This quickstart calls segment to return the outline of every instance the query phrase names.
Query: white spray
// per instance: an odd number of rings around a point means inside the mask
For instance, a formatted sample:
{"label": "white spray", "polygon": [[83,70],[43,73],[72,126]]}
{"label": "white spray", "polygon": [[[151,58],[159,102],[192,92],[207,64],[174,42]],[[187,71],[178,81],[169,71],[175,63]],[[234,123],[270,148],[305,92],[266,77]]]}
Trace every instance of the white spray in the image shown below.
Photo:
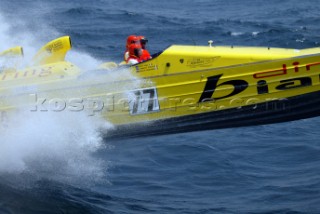
{"label": "white spray", "polygon": [[[106,160],[97,158],[94,154],[107,146],[100,135],[101,128],[106,132],[113,125],[98,116],[90,117],[84,112],[32,112],[27,110],[23,110],[12,115],[5,125],[0,128],[0,177],[7,175],[26,175],[36,178],[36,180],[46,179],[71,184],[96,182],[106,179],[106,175],[108,164]],[[27,64],[33,54],[44,44],[36,44],[36,39],[26,32],[23,40],[9,34],[10,26],[0,15],[1,28],[0,26],[0,41],[7,41],[0,43],[0,51],[7,48],[18,45],[23,46],[26,54],[25,60],[23,64]],[[91,69],[98,66],[101,62],[83,53],[72,52],[68,55],[68,59],[84,69]],[[125,75],[130,75],[129,70]],[[130,88],[136,86],[127,86]],[[119,74],[115,74],[115,78]]]}

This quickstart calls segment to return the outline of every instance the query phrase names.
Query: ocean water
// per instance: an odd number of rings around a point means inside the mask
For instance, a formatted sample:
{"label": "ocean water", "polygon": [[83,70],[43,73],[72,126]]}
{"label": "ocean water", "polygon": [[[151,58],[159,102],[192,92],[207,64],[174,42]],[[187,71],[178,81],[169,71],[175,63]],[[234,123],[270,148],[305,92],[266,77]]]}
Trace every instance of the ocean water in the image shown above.
{"label": "ocean water", "polygon": [[[101,127],[106,132],[113,125],[105,121],[80,115],[49,114],[38,116],[20,112],[0,139],[0,213],[164,213],[320,213],[320,145],[319,136],[320,118],[314,118],[278,124],[167,135],[120,140],[104,140],[100,134]],[[97,0],[93,1],[77,0],[64,1],[22,0],[2,0],[0,4],[0,50],[19,45],[24,46],[25,64],[43,44],[59,36],[70,35],[73,42],[73,50],[67,55],[67,59],[85,68],[91,68],[105,61],[122,61],[126,37],[131,34],[145,35],[149,39],[148,48],[151,53],[160,51],[172,44],[207,45],[207,40],[213,40],[216,45],[268,46],[273,47],[304,48],[320,46],[320,5],[318,0],[299,1],[261,0],[235,0],[153,1],[141,0],[131,1]]]}

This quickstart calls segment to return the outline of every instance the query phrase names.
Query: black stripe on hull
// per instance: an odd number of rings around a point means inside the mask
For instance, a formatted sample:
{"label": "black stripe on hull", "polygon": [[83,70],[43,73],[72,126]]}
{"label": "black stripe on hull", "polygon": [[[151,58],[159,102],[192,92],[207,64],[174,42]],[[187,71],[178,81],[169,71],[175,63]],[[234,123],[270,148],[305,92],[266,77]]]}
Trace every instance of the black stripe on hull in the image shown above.
{"label": "black stripe on hull", "polygon": [[160,120],[149,123],[125,125],[116,127],[115,130],[111,130],[106,134],[105,138],[124,138],[157,135],[205,130],[258,125],[284,122],[320,116],[320,91],[311,93],[274,101],[247,106],[244,107],[198,114],[167,119]]}

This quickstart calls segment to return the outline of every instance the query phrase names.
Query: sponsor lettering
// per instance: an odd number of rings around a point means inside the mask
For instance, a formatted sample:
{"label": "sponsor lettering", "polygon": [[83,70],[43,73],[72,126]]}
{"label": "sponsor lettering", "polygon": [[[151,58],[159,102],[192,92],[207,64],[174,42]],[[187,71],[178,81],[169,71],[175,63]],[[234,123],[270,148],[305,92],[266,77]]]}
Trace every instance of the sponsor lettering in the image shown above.
{"label": "sponsor lettering", "polygon": [[[27,70],[23,72],[6,72],[2,74],[0,74],[0,81],[10,80],[15,79],[19,79],[33,77],[37,77],[42,78],[47,77],[53,74],[52,70],[51,72],[51,67],[49,67],[40,69]],[[63,78],[63,75],[61,75],[60,78]]]}
{"label": "sponsor lettering", "polygon": [[[246,80],[236,79],[238,80],[230,80],[220,83],[221,78],[223,74],[212,76],[207,78],[207,81],[203,91],[199,100],[199,102],[206,102],[214,100],[224,99],[240,94],[248,88],[249,84]],[[282,68],[278,69],[260,72],[253,74],[253,78],[258,80],[255,85],[257,89],[257,95],[264,94],[268,94],[269,92],[268,78],[283,75],[287,75],[288,71],[286,64],[282,64]],[[285,79],[281,80],[277,83],[278,85],[274,88],[279,91],[288,90],[303,87],[313,86],[313,81],[311,77],[305,76],[306,77],[301,77]],[[233,86],[233,90],[228,94],[224,96],[220,97],[213,98],[215,91],[220,87],[227,85]],[[300,72],[301,68],[299,70],[299,62],[292,62],[294,73]],[[305,70],[310,72],[311,67],[315,66],[320,65],[320,61],[315,63],[305,65]]]}

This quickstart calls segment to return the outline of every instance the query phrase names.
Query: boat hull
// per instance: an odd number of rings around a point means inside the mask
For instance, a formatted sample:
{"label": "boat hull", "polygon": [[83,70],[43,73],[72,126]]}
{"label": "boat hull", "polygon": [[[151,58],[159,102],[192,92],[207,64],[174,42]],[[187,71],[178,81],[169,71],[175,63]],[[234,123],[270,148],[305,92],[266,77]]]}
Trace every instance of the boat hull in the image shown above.
{"label": "boat hull", "polygon": [[253,126],[267,124],[286,122],[320,116],[320,91],[288,98],[251,105],[219,111],[208,112],[199,114],[159,120],[154,122],[125,125],[118,126],[104,134],[105,138],[121,138],[138,137],[156,135],[179,133],[227,128],[247,126]]}

